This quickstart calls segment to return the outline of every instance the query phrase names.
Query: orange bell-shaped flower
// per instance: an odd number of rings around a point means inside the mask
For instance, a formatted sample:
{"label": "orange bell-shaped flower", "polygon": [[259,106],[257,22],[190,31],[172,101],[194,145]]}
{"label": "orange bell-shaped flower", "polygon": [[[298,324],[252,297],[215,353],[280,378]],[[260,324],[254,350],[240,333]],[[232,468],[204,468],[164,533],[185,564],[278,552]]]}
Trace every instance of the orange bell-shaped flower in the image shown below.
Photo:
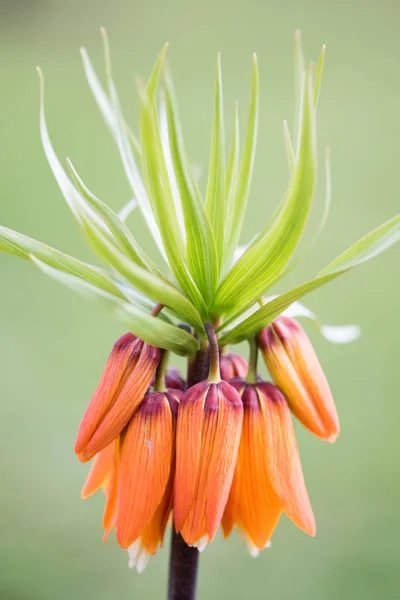
{"label": "orange bell-shaped flower", "polygon": [[160,350],[145,343],[131,333],[127,333],[116,342],[110,355],[97,388],[91,400],[80,425],[75,446],[75,451],[82,463],[89,460],[113,441],[127,424],[142,400],[149,386],[160,359]]}
{"label": "orange bell-shaped flower", "polygon": [[274,381],[284,394],[293,413],[303,425],[320,438],[333,442],[336,438],[340,431],[339,422],[335,406],[329,386],[318,359],[310,342],[302,327],[296,321],[284,316],[279,316],[270,326],[266,327],[259,332],[257,339],[267,367]]}

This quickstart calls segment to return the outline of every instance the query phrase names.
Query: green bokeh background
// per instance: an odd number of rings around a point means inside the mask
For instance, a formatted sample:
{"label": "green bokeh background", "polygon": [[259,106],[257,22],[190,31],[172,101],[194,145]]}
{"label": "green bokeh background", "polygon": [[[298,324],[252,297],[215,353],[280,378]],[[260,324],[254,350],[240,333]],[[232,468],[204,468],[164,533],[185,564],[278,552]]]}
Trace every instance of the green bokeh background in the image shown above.
{"label": "green bokeh background", "polygon": [[[283,118],[293,119],[292,38],[296,26],[302,28],[307,56],[315,59],[323,42],[328,46],[319,117],[319,154],[328,143],[332,149],[334,199],[329,222],[316,248],[282,287],[306,279],[369,229],[398,212],[398,142],[400,133],[399,4],[396,0],[323,0],[249,1],[85,0],[1,0],[0,5],[1,142],[0,222],[86,259],[91,259],[46,163],[39,139],[37,63],[43,68],[47,85],[46,111],[53,142],[60,156],[70,155],[90,188],[117,209],[131,197],[117,153],[98,113],[83,76],[78,49],[84,43],[98,68],[102,66],[99,26],[106,25],[111,39],[115,74],[127,116],[137,124],[134,76],[147,76],[163,42],[168,41],[189,154],[206,172],[212,113],[213,81],[216,53],[222,51],[227,124],[231,125],[234,101],[238,98],[244,124],[252,51],[258,51],[261,79],[261,121],[255,176],[243,238],[246,242],[268,217],[285,189],[287,171],[281,128]],[[0,366],[1,388],[0,443],[0,599],[5,600],[99,600],[164,597],[167,573],[167,550],[160,551],[141,577],[127,569],[127,556],[111,539],[105,546],[101,540],[102,496],[83,502],[78,495],[87,470],[72,454],[76,429],[114,339],[125,330],[96,307],[48,279],[28,263],[4,255],[0,257]],[[341,419],[342,432],[334,447],[297,431],[306,480],[317,519],[318,535],[311,540],[284,517],[274,536],[272,548],[255,560],[249,557],[236,535],[227,544],[217,539],[201,557],[199,597],[203,599],[332,599],[393,600],[400,598],[398,380],[399,343],[399,248],[312,295],[307,302],[325,323],[360,323],[363,332],[361,340],[348,346],[332,346],[316,335],[311,335],[331,383]],[[129,221],[147,248],[152,247],[139,219]],[[322,211],[323,168],[312,223]]]}

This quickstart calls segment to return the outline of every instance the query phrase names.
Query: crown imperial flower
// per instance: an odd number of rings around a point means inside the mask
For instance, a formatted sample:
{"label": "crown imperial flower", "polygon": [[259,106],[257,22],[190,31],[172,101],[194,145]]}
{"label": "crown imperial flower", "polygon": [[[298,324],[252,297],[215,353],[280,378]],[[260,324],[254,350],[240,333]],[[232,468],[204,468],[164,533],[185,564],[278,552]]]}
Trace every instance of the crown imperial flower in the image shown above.
{"label": "crown imperial flower", "polygon": [[122,431],[141,402],[150,384],[160,359],[160,350],[147,344],[132,334],[128,333],[123,336],[115,343],[95,392],[80,425],[75,446],[75,451],[82,462],[89,460],[96,454],[110,444]]}
{"label": "crown imperial flower", "polygon": [[[298,31],[295,38],[296,94],[296,126],[292,132],[284,121],[284,138],[288,162],[288,183],[276,211],[245,246],[239,244],[251,188],[259,115],[259,78],[257,56],[253,56],[247,125],[241,149],[239,131],[239,109],[236,103],[230,149],[226,154],[221,56],[217,60],[209,168],[206,187],[202,190],[186,153],[171,74],[165,60],[165,45],[146,83],[138,81],[140,117],[139,138],[134,135],[123,114],[113,77],[107,35],[102,29],[106,61],[105,86],[95,72],[85,48],[81,53],[89,86],[119,152],[133,197],[117,213],[90,191],[68,158],[68,173],[54,151],[47,127],[44,108],[44,80],[40,71],[40,132],[44,151],[56,181],[82,233],[105,265],[99,268],[0,225],[0,251],[32,261],[44,274],[100,303],[127,326],[128,332],[116,342],[79,428],[75,451],[82,462],[94,459],[81,495],[85,498],[101,489],[105,492],[104,540],[115,526],[118,544],[129,551],[129,564],[140,571],[162,543],[170,516],[173,524],[169,599],[192,600],[195,596],[197,556],[221,527],[226,537],[237,527],[253,553],[267,546],[282,512],[308,534],[315,535],[315,522],[304,482],[290,411],[316,436],[333,442],[339,432],[339,422],[327,381],[304,330],[291,317],[311,319],[327,340],[345,343],[358,336],[357,326],[325,326],[298,300],[382,252],[400,239],[400,216],[395,216],[360,239],[308,281],[269,299],[270,288],[290,270],[312,208],[317,170],[316,122],[326,47],[322,48],[316,68],[305,65]],[[151,260],[126,222],[133,210],[139,211],[158,252],[159,261]],[[187,383],[177,371],[165,370],[170,355],[187,357]],[[275,385],[260,380],[257,374],[257,357],[260,348]],[[251,344],[249,361],[226,350],[244,340]],[[326,154],[326,216],[330,202],[330,152]],[[323,229],[325,215],[315,238]]]}
{"label": "crown imperial flower", "polygon": [[190,388],[183,397],[179,407],[177,431],[177,461],[174,498],[174,520],[176,531],[180,532],[186,543],[201,550],[213,539],[220,524],[233,476],[239,444],[243,412],[241,400],[235,389],[223,380],[217,383],[203,381]]}
{"label": "crown imperial flower", "polygon": [[320,364],[309,339],[301,326],[296,321],[285,316],[281,316],[270,325],[259,332],[257,339],[267,367],[276,384],[284,393],[293,413],[306,428],[322,439],[334,442],[339,432],[339,422],[335,406],[329,386]]}
{"label": "crown imperial flower", "polygon": [[267,545],[283,511],[296,525],[310,535],[315,535],[315,521],[304,482],[293,425],[286,399],[278,388],[267,382],[249,383],[240,379],[229,382],[239,392],[244,408],[243,424],[238,457],[232,485],[222,521],[223,534],[227,538],[236,525],[245,539],[251,553],[256,554]]}

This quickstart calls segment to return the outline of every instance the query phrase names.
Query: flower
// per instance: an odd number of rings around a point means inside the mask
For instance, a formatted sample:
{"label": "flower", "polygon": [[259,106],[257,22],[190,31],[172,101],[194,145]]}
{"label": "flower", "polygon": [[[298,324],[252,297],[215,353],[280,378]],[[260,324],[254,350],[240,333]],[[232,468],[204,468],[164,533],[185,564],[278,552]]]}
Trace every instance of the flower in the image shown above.
{"label": "flower", "polygon": [[221,378],[226,381],[234,378],[246,376],[248,367],[247,362],[242,356],[236,353],[228,352],[222,355],[220,359],[220,368]]}
{"label": "flower", "polygon": [[238,457],[231,488],[222,521],[223,534],[227,538],[236,526],[244,537],[251,553],[255,555],[268,545],[273,532],[283,511],[300,528],[311,535],[315,535],[315,522],[304,481],[290,412],[285,398],[280,390],[269,382],[248,383],[240,378],[229,382],[239,392],[244,408],[243,424]]}
{"label": "flower", "polygon": [[119,437],[96,456],[82,491],[82,497],[86,498],[102,488],[107,496],[103,517],[104,541],[111,530],[115,525],[117,541],[121,547],[127,549],[129,554],[129,565],[140,571],[144,569],[149,556],[154,554],[163,541],[166,527],[171,514],[175,465],[175,433],[178,404],[182,394],[180,390],[172,389],[163,392],[151,391],[147,393],[127,425]]}
{"label": "flower", "polygon": [[132,416],[142,400],[150,384],[160,359],[160,349],[147,344],[142,340],[131,333],[127,333],[117,340],[108,359],[100,381],[85,413],[78,431],[75,447],[75,451],[79,458],[83,462],[87,461],[111,443],[121,432]]}
{"label": "flower", "polygon": [[230,488],[237,457],[243,414],[242,402],[236,390],[223,380],[217,383],[203,381],[190,388],[183,397],[179,407],[177,429],[177,461],[174,492],[174,522],[176,531],[180,532],[187,544],[203,550],[209,541],[213,539],[220,524]]}
{"label": "flower", "polygon": [[320,364],[309,339],[300,324],[287,316],[280,316],[269,326],[261,330],[257,337],[266,365],[274,381],[284,394],[293,413],[303,425],[320,438],[333,442],[336,438],[340,431],[339,422],[335,406],[329,386]]}

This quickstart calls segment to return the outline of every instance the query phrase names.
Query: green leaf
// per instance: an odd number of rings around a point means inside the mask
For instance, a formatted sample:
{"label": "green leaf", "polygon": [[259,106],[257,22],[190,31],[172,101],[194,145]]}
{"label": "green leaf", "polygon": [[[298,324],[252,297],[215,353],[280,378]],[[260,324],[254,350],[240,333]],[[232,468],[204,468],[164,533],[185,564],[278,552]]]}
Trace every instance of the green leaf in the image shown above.
{"label": "green leaf", "polygon": [[[230,233],[234,219],[234,206],[237,188],[239,172],[240,151],[239,132],[239,119],[238,102],[236,102],[234,112],[234,123],[232,139],[228,163],[226,171],[225,180],[226,208],[226,230]],[[225,253],[224,260],[224,265],[225,269],[229,269],[231,262],[231,256]]]}
{"label": "green leaf", "polygon": [[326,50],[326,45],[324,45],[321,50],[317,65],[315,78],[314,89],[314,104],[315,108],[317,110],[320,91],[322,76],[325,56]]}
{"label": "green leaf", "polygon": [[295,141],[295,150],[297,154],[299,141],[301,131],[301,111],[302,103],[303,77],[305,66],[304,55],[302,46],[301,31],[296,29],[294,41],[294,72],[295,94],[293,138]]}
{"label": "green leaf", "polygon": [[195,327],[200,334],[204,331],[203,324],[199,314],[191,302],[180,292],[169,283],[128,260],[120,251],[112,246],[102,237],[100,232],[90,223],[86,223],[88,236],[107,262],[138,290],[146,296],[152,299],[157,303],[161,303],[171,309],[177,316]]}
{"label": "green leaf", "polygon": [[92,219],[102,231],[103,235],[106,236],[110,243],[116,243],[109,229],[102,218],[89,206],[69,179],[60,162],[53,148],[49,135],[46,123],[44,107],[44,81],[42,73],[38,68],[40,83],[40,131],[43,148],[50,167],[58,185],[70,209],[80,226],[82,226],[82,221],[83,217]]}
{"label": "green leaf", "polygon": [[171,157],[181,200],[186,230],[186,255],[189,269],[199,289],[202,293],[207,302],[211,302],[218,283],[218,271],[214,238],[208,219],[205,213],[200,193],[186,155],[172,80],[170,73],[165,71],[165,106],[168,128]]}
{"label": "green leaf", "polygon": [[126,297],[104,272],[96,267],[76,259],[29,237],[2,226],[0,226],[0,251],[15,255],[29,260],[33,256],[55,269],[68,273],[89,283],[110,294],[123,298]]}
{"label": "green leaf", "polygon": [[257,59],[255,53],[253,56],[253,63],[250,100],[247,129],[237,183],[236,191],[231,212],[231,217],[229,225],[229,231],[226,232],[227,241],[226,248],[226,259],[228,264],[238,243],[242,226],[250,188],[253,170],[255,156],[257,136],[259,95],[259,77]]}
{"label": "green leaf", "polygon": [[170,266],[179,284],[184,292],[191,300],[204,318],[208,315],[204,300],[189,271],[185,256],[185,250],[182,239],[183,235],[179,227],[173,194],[162,144],[157,115],[156,97],[157,85],[161,70],[166,48],[164,48],[157,61],[150,79],[150,85],[146,91],[142,90],[141,97],[141,133],[143,170],[147,187],[150,193],[150,200],[153,211],[163,242]]}
{"label": "green leaf", "polygon": [[220,286],[213,307],[213,313],[229,315],[242,312],[254,304],[280,276],[294,252],[302,235],[308,216],[313,196],[315,180],[315,128],[314,109],[312,99],[312,74],[308,69],[303,90],[302,130],[299,150],[296,166],[283,199],[270,222],[233,267]]}
{"label": "green leaf", "polygon": [[293,174],[295,166],[296,159],[291,139],[287,121],[284,119],[283,126],[285,146],[286,150],[290,177]]}
{"label": "green leaf", "polygon": [[[67,162],[76,185],[81,194],[86,200],[90,206],[104,221],[113,236],[127,257],[132,261],[141,267],[152,272],[163,279],[164,277],[156,266],[146,254],[139,245],[129,229],[113,210],[95,196],[87,187],[79,176],[71,161],[67,158]],[[84,219],[90,221],[96,228],[96,223],[91,221],[90,217]]]}
{"label": "green leaf", "polygon": [[135,210],[138,206],[137,199],[133,198],[127,202],[118,212],[117,214],[120,220],[125,223],[128,218]]}
{"label": "green leaf", "polygon": [[225,140],[222,85],[221,58],[219,53],[217,63],[217,71],[215,88],[214,107],[214,120],[213,125],[208,180],[205,204],[206,213],[209,219],[214,234],[219,268],[221,267],[224,254],[224,237],[226,225],[225,170]]}
{"label": "green leaf", "polygon": [[[81,48],[81,53],[85,74],[90,88],[97,105],[105,122],[109,128],[112,135],[115,141],[117,136],[116,131],[116,120],[112,105],[109,96],[105,91],[93,67],[88,54],[85,48]],[[139,143],[136,137],[129,127],[124,123],[129,141],[132,149],[137,158],[140,159],[141,153]]]}
{"label": "green leaf", "polygon": [[[237,343],[255,334],[262,328],[270,323],[294,302],[314,290],[376,256],[400,240],[400,216],[396,216],[366,235],[322,270],[316,278],[297,287],[275,298],[260,308],[241,323],[223,335],[220,340],[220,344]],[[220,328],[221,332],[228,325],[227,321]]]}
{"label": "green leaf", "polygon": [[183,356],[193,354],[198,348],[198,343],[192,335],[179,328],[154,317],[129,303],[110,294],[73,275],[61,272],[32,256],[33,261],[43,272],[76,291],[92,299],[98,299],[119,319],[127,324],[131,331],[149,344],[168,350]]}
{"label": "green leaf", "polygon": [[106,68],[107,81],[113,119],[112,125],[115,138],[125,172],[135,198],[142,213],[148,228],[162,256],[166,259],[164,250],[162,240],[151,209],[146,189],[134,155],[135,154],[122,112],[117,92],[111,74],[111,61],[108,40],[106,30],[102,29]]}

